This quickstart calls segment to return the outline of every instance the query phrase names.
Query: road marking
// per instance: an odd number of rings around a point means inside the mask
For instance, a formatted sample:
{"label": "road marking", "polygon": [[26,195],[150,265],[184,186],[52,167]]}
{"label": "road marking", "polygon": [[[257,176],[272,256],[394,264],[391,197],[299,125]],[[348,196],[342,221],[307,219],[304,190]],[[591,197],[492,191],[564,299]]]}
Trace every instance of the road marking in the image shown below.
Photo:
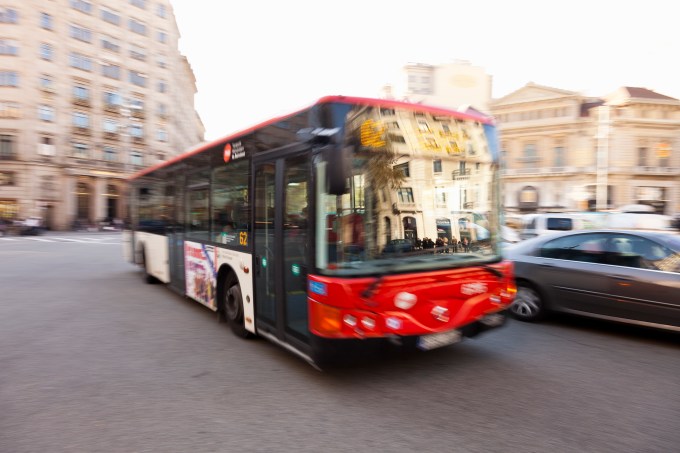
{"label": "road marking", "polygon": [[54,242],[52,241],[47,239],[39,238],[31,238],[27,237],[23,239],[30,240],[44,242]]}

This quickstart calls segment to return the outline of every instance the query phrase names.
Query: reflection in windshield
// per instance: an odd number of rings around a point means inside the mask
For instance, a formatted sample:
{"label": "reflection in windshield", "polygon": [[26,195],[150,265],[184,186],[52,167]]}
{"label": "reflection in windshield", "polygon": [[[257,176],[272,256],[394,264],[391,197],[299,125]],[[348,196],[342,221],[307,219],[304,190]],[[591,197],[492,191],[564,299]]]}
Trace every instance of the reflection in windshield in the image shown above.
{"label": "reflection in windshield", "polygon": [[[496,213],[498,200],[496,167],[483,125],[473,121],[463,121],[447,115],[438,115],[402,110],[363,107],[350,113],[346,141],[355,145],[349,193],[339,196],[326,194],[321,186],[316,194],[319,205],[317,223],[319,241],[317,249],[317,264],[319,268],[338,273],[360,269],[366,272],[405,271],[433,269],[493,260],[500,254],[497,244],[499,223]],[[320,165],[317,181],[324,181],[325,165]]]}

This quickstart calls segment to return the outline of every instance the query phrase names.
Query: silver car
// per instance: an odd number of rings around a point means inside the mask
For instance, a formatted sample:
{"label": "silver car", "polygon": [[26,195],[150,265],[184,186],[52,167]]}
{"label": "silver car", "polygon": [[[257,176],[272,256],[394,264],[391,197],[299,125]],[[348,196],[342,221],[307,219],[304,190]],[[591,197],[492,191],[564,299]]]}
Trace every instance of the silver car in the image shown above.
{"label": "silver car", "polygon": [[548,311],[558,311],[672,330],[680,332],[680,235],[665,232],[609,230],[586,230],[554,233],[531,239],[505,248],[503,254],[515,263],[517,294],[511,308],[512,315],[520,321],[539,321]]}

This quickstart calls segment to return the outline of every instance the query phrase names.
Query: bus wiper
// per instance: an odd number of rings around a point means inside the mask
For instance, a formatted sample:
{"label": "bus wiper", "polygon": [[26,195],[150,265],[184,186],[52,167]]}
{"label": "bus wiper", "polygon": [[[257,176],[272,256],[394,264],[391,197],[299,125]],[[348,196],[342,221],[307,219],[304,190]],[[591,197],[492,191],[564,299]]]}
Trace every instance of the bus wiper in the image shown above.
{"label": "bus wiper", "polygon": [[500,278],[504,278],[504,274],[499,270],[495,268],[488,265],[481,265],[480,267],[495,275]]}
{"label": "bus wiper", "polygon": [[384,275],[380,275],[361,293],[362,298],[367,299],[369,299],[375,292],[379,286],[382,282]]}

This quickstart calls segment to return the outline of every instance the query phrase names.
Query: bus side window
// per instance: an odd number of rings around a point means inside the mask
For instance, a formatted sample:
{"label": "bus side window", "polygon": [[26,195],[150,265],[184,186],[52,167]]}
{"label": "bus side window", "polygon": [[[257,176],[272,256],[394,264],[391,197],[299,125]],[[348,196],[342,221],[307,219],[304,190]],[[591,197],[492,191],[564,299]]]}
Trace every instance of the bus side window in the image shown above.
{"label": "bus side window", "polygon": [[250,206],[248,202],[248,181],[250,176],[248,162],[244,160],[240,162],[234,162],[227,166],[217,168],[212,172],[211,199],[212,212],[210,217],[211,225],[211,235],[214,241],[235,246],[247,244],[247,240],[241,238],[239,233],[250,231]]}

